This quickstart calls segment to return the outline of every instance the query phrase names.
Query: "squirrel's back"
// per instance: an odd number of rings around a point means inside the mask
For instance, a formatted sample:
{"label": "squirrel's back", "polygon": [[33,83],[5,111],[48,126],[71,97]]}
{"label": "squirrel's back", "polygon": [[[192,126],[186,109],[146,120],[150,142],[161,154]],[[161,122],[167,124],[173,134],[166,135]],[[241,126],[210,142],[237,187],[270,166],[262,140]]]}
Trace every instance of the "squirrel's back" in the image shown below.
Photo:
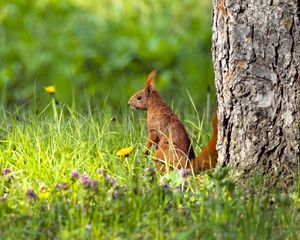
{"label": "squirrel's back", "polygon": [[178,117],[174,112],[165,102],[160,96],[156,90],[154,90],[148,103],[147,116],[147,123],[148,129],[155,129],[159,132],[162,137],[164,136],[170,140],[174,146],[182,151],[186,154],[189,159],[194,159],[195,155],[190,139],[186,130],[180,119]]}

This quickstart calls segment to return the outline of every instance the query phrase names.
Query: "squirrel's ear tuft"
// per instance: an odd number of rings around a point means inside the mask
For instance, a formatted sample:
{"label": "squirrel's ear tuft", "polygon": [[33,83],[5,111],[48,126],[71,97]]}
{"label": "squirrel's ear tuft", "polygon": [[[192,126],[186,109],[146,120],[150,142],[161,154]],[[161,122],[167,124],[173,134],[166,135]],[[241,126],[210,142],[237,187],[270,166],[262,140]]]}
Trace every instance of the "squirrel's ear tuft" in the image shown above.
{"label": "squirrel's ear tuft", "polygon": [[152,72],[148,75],[146,83],[146,89],[145,87],[147,99],[149,97],[151,93],[154,88],[155,85],[154,84],[155,77],[157,73],[156,70],[152,70]]}
{"label": "squirrel's ear tuft", "polygon": [[154,81],[157,73],[156,70],[152,70],[150,74],[148,75],[146,83],[146,86],[150,85],[154,86]]}

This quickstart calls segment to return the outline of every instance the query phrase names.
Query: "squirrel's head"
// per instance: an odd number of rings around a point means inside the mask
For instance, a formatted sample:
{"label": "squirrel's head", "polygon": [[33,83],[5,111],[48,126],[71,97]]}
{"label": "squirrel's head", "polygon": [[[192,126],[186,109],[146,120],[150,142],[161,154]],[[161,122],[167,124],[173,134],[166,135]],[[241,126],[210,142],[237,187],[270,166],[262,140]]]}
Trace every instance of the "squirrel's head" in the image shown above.
{"label": "squirrel's head", "polygon": [[148,106],[148,100],[146,96],[145,90],[143,89],[136,93],[129,99],[128,104],[132,109],[139,110],[147,110]]}
{"label": "squirrel's head", "polygon": [[129,99],[128,104],[130,107],[136,110],[147,110],[148,108],[148,101],[150,97],[152,92],[155,88],[154,81],[156,75],[156,71],[154,70],[148,75],[145,88],[141,90],[136,93]]}

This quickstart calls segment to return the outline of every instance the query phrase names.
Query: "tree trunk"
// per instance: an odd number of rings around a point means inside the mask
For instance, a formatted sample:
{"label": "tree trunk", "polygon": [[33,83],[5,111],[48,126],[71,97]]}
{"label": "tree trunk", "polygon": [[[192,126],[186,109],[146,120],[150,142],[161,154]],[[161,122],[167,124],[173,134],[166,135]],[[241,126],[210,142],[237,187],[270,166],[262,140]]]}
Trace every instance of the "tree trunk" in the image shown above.
{"label": "tree trunk", "polygon": [[300,154],[300,26],[300,1],[294,0],[213,0],[214,7],[213,12],[213,53],[215,77],[215,82],[217,87],[219,128],[218,137],[219,166],[229,166],[237,170],[239,176],[248,177],[258,174],[266,177],[269,186],[275,184],[284,187],[297,183]]}

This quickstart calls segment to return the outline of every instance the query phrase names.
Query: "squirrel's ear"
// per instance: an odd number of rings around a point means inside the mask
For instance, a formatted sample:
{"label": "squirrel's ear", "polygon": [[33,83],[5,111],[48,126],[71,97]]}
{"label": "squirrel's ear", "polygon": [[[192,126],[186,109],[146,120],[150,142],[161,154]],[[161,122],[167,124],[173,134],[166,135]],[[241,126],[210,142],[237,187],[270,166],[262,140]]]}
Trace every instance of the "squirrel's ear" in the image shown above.
{"label": "squirrel's ear", "polygon": [[148,75],[146,83],[146,86],[150,85],[154,86],[154,81],[157,73],[156,70],[152,70],[150,74]]}
{"label": "squirrel's ear", "polygon": [[146,96],[148,99],[151,93],[152,89],[151,85],[147,86],[146,85],[145,93],[146,91]]}
{"label": "squirrel's ear", "polygon": [[154,88],[155,85],[154,84],[155,77],[157,73],[156,70],[152,70],[152,72],[148,75],[146,83],[146,91],[147,97],[149,97],[151,92]]}

